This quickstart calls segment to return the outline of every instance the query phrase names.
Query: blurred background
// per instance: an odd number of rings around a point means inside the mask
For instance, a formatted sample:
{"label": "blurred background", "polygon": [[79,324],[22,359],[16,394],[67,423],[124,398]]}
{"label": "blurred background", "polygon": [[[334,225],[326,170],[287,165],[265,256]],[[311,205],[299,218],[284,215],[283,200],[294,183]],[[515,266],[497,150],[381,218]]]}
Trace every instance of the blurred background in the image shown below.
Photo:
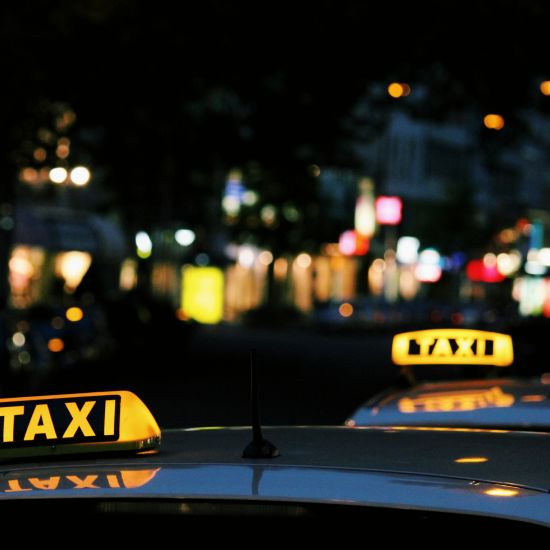
{"label": "blurred background", "polygon": [[182,8],[170,2],[36,0],[2,6],[0,21],[0,393],[5,397],[31,393],[133,388],[150,404],[163,426],[247,423],[248,353],[254,347],[262,367],[265,420],[272,423],[339,423],[359,403],[392,381],[396,373],[390,362],[390,339],[396,331],[437,326],[475,327],[509,332],[515,337],[517,373],[525,376],[546,372],[546,337],[550,315],[550,72],[547,40],[550,6],[544,1],[386,3],[344,0],[274,6],[205,0]]}

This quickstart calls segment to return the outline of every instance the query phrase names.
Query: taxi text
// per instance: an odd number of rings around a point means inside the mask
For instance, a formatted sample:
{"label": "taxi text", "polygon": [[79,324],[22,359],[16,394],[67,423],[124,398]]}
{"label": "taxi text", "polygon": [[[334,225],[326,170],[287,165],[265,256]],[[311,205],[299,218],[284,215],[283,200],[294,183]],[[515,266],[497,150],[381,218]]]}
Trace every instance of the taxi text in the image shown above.
{"label": "taxi text", "polygon": [[58,442],[103,441],[111,440],[118,437],[119,398],[115,396],[98,396],[90,399],[61,399],[41,400],[40,402],[26,401],[3,403],[0,407],[1,445],[6,446],[45,443],[50,444]]}

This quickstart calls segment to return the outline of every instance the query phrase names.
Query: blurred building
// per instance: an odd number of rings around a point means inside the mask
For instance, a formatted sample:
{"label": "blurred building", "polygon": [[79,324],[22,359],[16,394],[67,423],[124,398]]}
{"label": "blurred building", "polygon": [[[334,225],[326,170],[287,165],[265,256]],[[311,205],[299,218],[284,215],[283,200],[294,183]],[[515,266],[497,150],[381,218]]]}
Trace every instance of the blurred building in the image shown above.
{"label": "blurred building", "polygon": [[[356,152],[363,164],[363,172],[373,176],[377,183],[377,190],[386,194],[400,196],[406,201],[419,201],[435,204],[445,202],[461,187],[469,190],[473,203],[481,215],[486,216],[503,209],[518,217],[531,208],[550,209],[550,145],[547,138],[550,120],[531,111],[522,114],[523,133],[515,141],[496,145],[497,135],[486,136],[480,127],[481,116],[473,112],[461,116],[460,120],[438,121],[416,118],[404,110],[396,109],[387,113],[387,123],[382,132],[369,142],[355,144]],[[486,140],[493,140],[492,144],[487,145]]]}

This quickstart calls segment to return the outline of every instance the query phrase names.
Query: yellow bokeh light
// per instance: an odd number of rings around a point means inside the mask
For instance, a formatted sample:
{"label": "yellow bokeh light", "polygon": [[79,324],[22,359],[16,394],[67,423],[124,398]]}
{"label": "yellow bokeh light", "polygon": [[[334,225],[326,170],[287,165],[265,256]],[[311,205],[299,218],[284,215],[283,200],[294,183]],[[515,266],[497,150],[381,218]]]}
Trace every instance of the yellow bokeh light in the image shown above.
{"label": "yellow bokeh light", "polygon": [[65,282],[65,285],[68,291],[73,292],[78,286],[91,265],[92,259],[91,255],[88,252],[74,251],[59,253],[57,257],[55,266],[56,274],[62,276]]}
{"label": "yellow bokeh light", "polygon": [[221,322],[223,317],[224,283],[224,274],[219,268],[211,267],[199,267],[187,266],[182,269],[182,300],[181,309],[188,317],[204,324],[215,324]]}
{"label": "yellow bokeh light", "polygon": [[27,167],[23,169],[22,169],[19,174],[19,179],[24,182],[29,183],[33,183],[37,182],[38,174],[37,170],[31,167]]}
{"label": "yellow bokeh light", "polygon": [[489,459],[485,457],[464,457],[453,460],[456,463],[483,463],[488,462]]}
{"label": "yellow bokeh light", "polygon": [[59,338],[53,338],[48,341],[48,348],[52,353],[56,353],[61,352],[64,348],[65,346],[63,340]]}
{"label": "yellow bokeh light", "polygon": [[81,320],[84,316],[83,310],[81,308],[77,307],[71,307],[67,309],[66,313],[66,317],[69,321],[73,322],[77,322]]}
{"label": "yellow bokeh light", "polygon": [[284,258],[278,258],[274,264],[274,275],[276,279],[280,281],[284,279],[287,275],[288,269],[288,261]]}
{"label": "yellow bokeh light", "polygon": [[259,255],[259,260],[262,265],[266,266],[270,265],[273,261],[273,255],[270,251],[264,250]]}
{"label": "yellow bokeh light", "polygon": [[485,491],[484,490],[484,494],[491,496],[498,497],[511,497],[519,495],[519,491],[514,489],[502,488],[492,488],[494,489],[489,489]]}
{"label": "yellow bokeh light", "polygon": [[389,95],[394,98],[399,98],[405,95],[405,89],[403,85],[401,83],[393,82],[388,86],[387,90]]}
{"label": "yellow bokeh light", "polygon": [[302,253],[298,255],[296,259],[296,263],[299,267],[303,269],[307,269],[311,265],[312,261],[312,259],[310,255],[306,253]]}
{"label": "yellow bokeh light", "polygon": [[483,121],[486,128],[496,130],[500,130],[504,128],[505,124],[504,118],[500,115],[496,114],[488,114],[484,117]]}
{"label": "yellow bokeh light", "polygon": [[540,85],[540,90],[542,94],[546,96],[550,96],[550,81],[542,81]]}
{"label": "yellow bokeh light", "polygon": [[342,317],[347,318],[353,315],[354,310],[353,306],[349,303],[345,303],[341,304],[339,308],[339,312]]}
{"label": "yellow bokeh light", "polygon": [[46,159],[47,155],[46,151],[43,147],[39,147],[34,150],[33,155],[34,159],[40,162],[42,162]]}

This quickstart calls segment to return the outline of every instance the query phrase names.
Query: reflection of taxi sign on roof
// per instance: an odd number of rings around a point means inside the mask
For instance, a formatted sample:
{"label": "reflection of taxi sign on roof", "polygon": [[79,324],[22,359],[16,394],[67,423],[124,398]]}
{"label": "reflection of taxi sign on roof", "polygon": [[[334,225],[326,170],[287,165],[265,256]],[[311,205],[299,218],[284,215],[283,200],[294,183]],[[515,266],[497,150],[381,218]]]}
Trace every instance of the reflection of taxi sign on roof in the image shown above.
{"label": "reflection of taxi sign on roof", "polygon": [[392,359],[395,364],[402,365],[434,365],[439,364],[468,365],[487,365],[503,367],[508,366],[513,362],[513,351],[512,338],[508,335],[492,332],[467,329],[432,329],[398,334],[394,337],[392,347]]}
{"label": "reflection of taxi sign on roof", "polygon": [[432,412],[469,411],[492,407],[509,407],[513,405],[515,400],[514,395],[503,392],[500,387],[496,386],[488,389],[473,389],[462,391],[432,392],[420,393],[414,397],[408,396],[399,399],[398,404],[399,411],[403,413]]}
{"label": "reflection of taxi sign on roof", "polygon": [[0,421],[2,438],[0,442],[0,458],[8,458],[41,455],[53,455],[98,452],[123,451],[143,451],[157,448],[160,443],[160,430],[153,416],[141,400],[131,392],[124,391],[0,399]]}
{"label": "reflection of taxi sign on roof", "polygon": [[79,470],[75,472],[74,469],[67,471],[61,470],[47,476],[42,472],[31,475],[17,474],[0,480],[0,493],[22,493],[63,490],[100,489],[133,489],[145,486],[155,477],[160,468],[136,469],[127,468],[106,470],[99,468],[90,467],[83,472]]}

